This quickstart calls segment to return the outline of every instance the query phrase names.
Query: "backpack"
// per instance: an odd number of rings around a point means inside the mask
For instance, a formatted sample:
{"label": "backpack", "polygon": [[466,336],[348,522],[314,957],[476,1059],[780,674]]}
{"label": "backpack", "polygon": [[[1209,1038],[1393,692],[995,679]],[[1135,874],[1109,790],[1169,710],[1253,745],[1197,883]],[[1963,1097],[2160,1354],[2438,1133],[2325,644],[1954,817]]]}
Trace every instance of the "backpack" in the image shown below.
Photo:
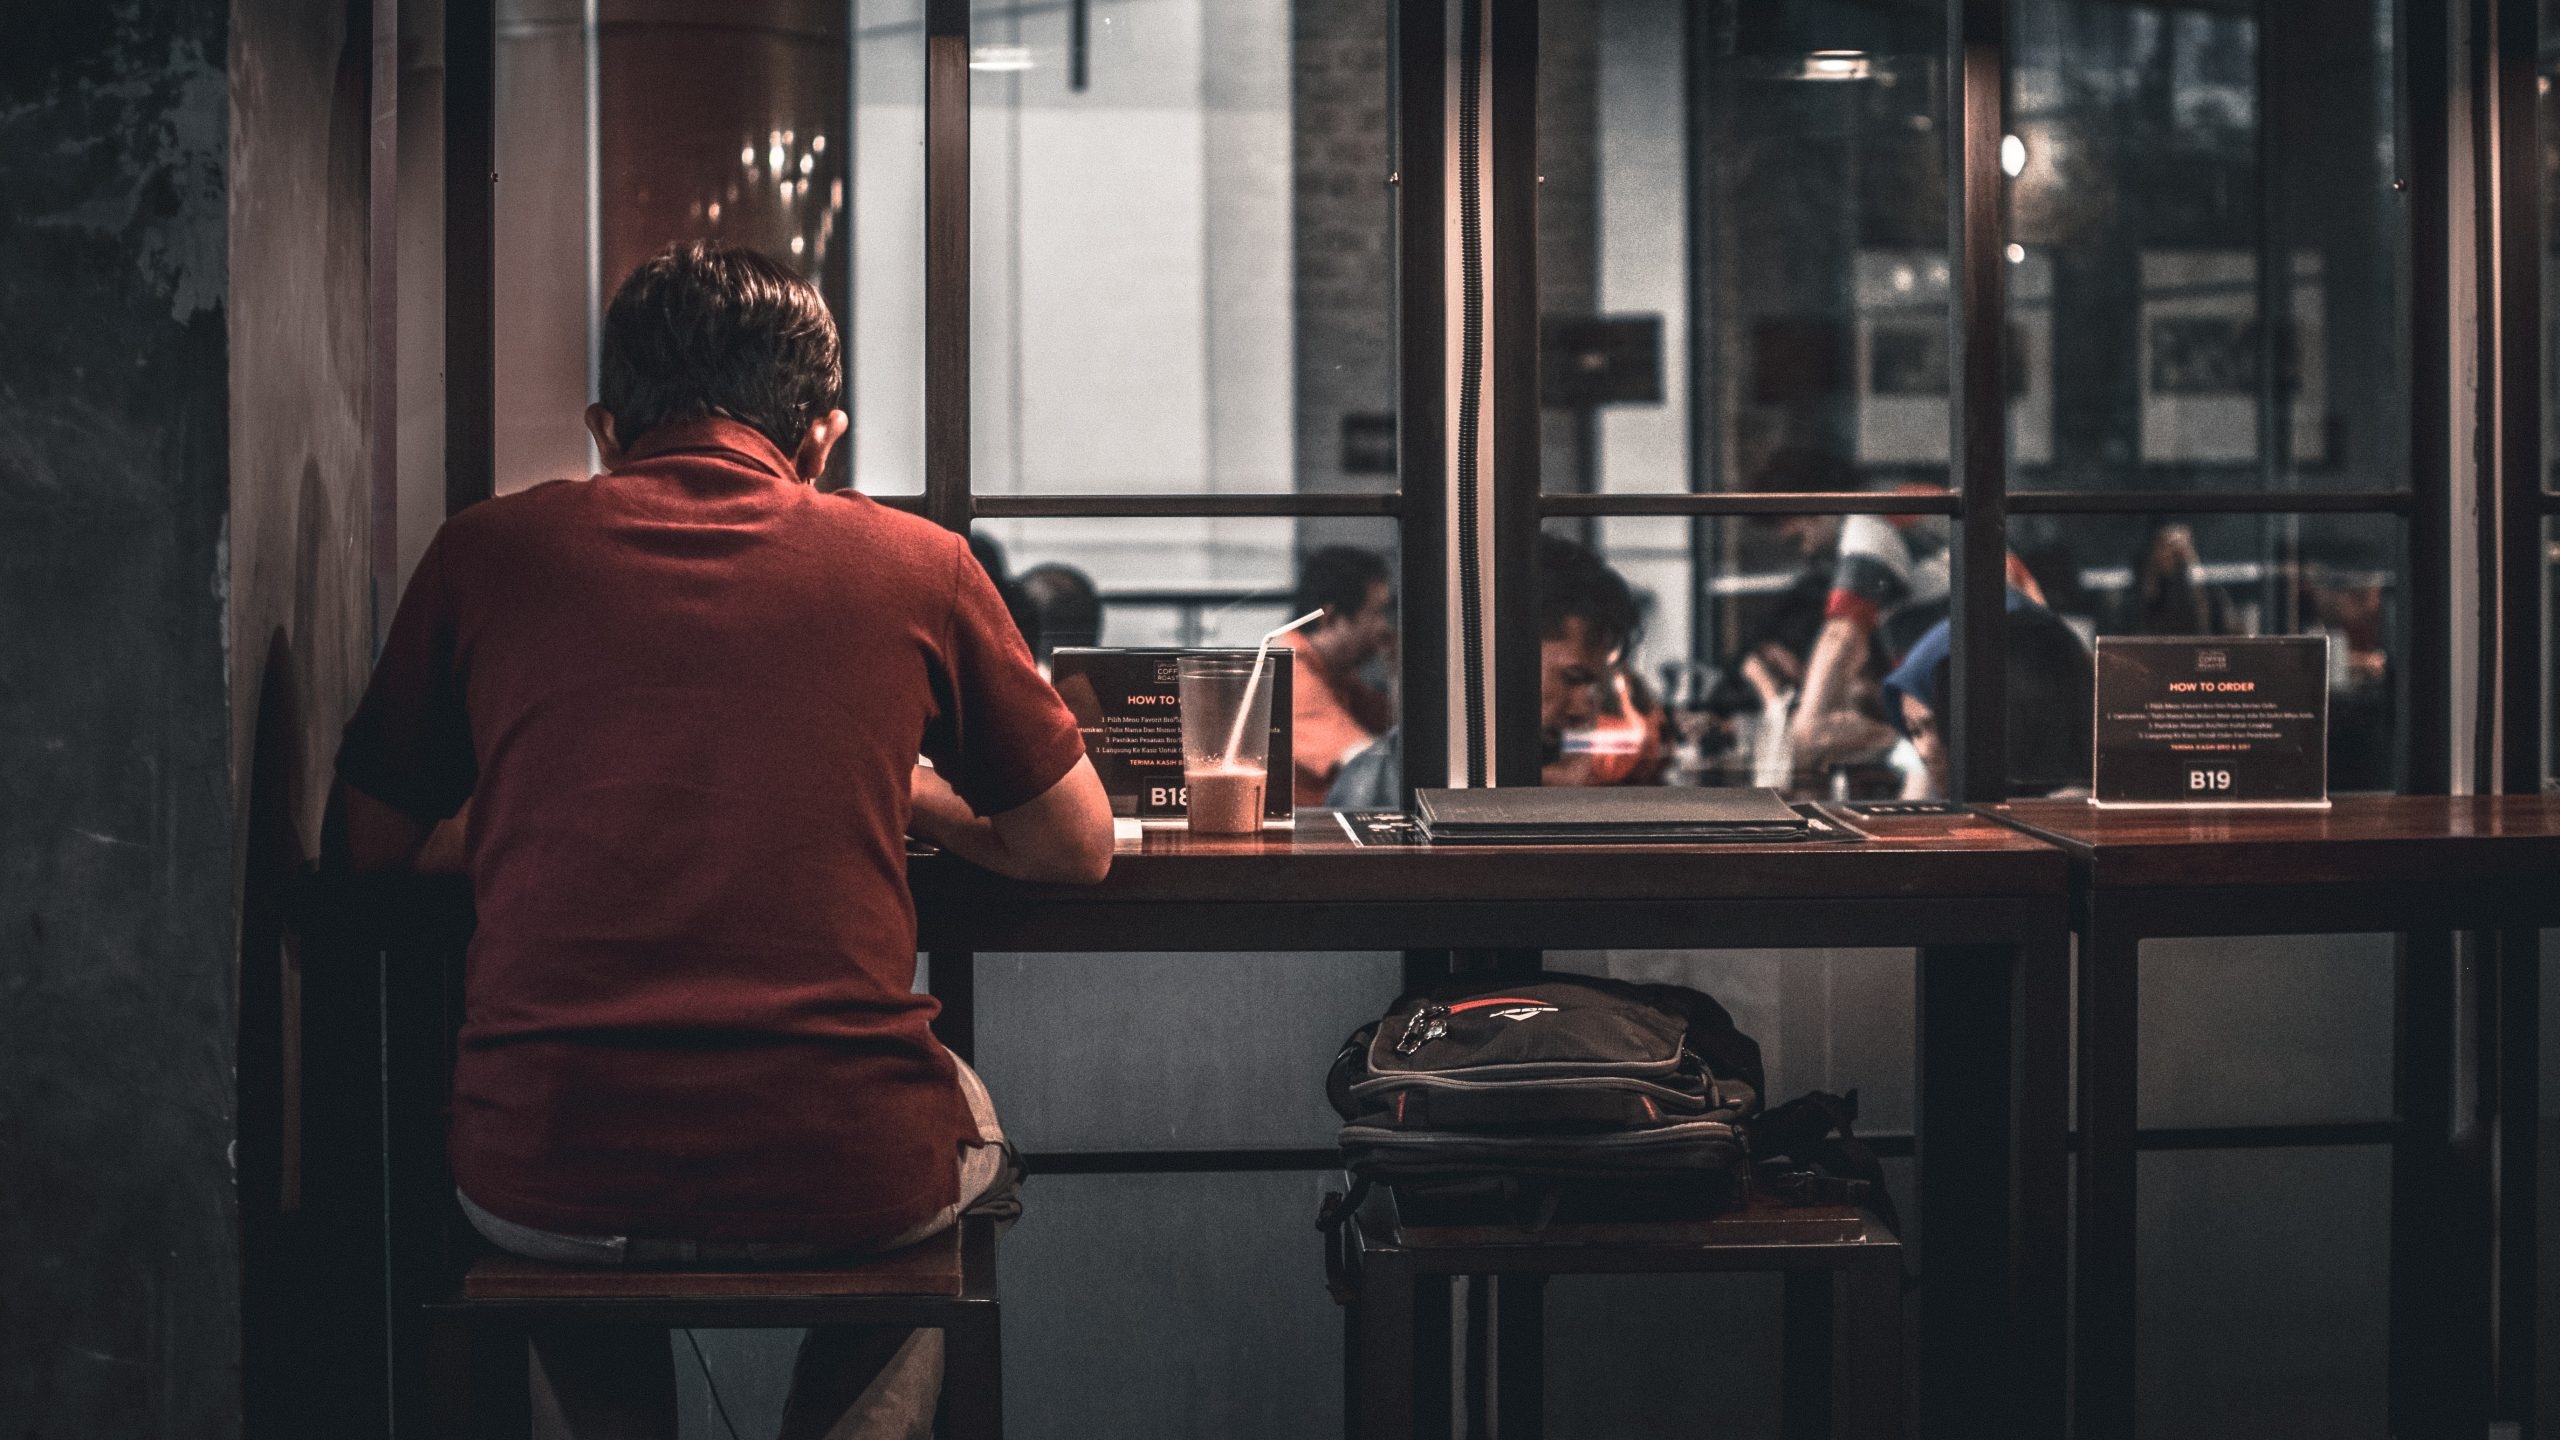
{"label": "backpack", "polygon": [[1630,1220],[1704,1215],[1736,1202],[1756,1177],[1771,1193],[1802,1203],[1865,1203],[1892,1224],[1876,1162],[1852,1137],[1856,1098],[1814,1094],[1763,1115],[1759,1104],[1765,1081],[1759,1048],[1715,999],[1690,987],[1538,973],[1517,978],[1457,977],[1400,996],[1381,1019],[1349,1036],[1328,1075],[1328,1098],[1345,1120],[1339,1142],[1355,1193],[1326,1208],[1328,1229],[1378,1182],[1394,1187],[1400,1212],[1414,1224],[1545,1224],[1553,1220]]}

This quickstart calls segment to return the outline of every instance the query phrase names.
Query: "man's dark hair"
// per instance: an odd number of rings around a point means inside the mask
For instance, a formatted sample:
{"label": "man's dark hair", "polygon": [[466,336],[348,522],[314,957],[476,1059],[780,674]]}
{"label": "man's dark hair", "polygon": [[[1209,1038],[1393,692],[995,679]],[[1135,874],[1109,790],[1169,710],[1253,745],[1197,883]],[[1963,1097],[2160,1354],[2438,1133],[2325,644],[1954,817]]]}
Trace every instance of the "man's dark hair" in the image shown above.
{"label": "man's dark hair", "polygon": [[1349,619],[1366,605],[1371,587],[1391,578],[1384,558],[1372,551],[1350,546],[1336,545],[1318,549],[1303,556],[1292,601],[1292,615],[1302,615],[1321,608],[1330,612],[1333,618]]}
{"label": "man's dark hair", "polygon": [[697,241],[670,245],[637,267],[618,289],[604,317],[599,360],[600,401],[615,420],[617,439],[627,448],[655,426],[721,416],[751,425],[788,454],[798,449],[811,423],[835,406],[843,384],[837,328],[817,287],[784,265],[744,247]]}
{"label": "man's dark hair", "polygon": [[1641,613],[1629,586],[1619,574],[1588,547],[1562,536],[1541,532],[1536,553],[1538,625],[1542,640],[1561,636],[1568,618],[1579,617],[1593,640],[1605,649],[1626,649],[1634,643],[1641,631]]}

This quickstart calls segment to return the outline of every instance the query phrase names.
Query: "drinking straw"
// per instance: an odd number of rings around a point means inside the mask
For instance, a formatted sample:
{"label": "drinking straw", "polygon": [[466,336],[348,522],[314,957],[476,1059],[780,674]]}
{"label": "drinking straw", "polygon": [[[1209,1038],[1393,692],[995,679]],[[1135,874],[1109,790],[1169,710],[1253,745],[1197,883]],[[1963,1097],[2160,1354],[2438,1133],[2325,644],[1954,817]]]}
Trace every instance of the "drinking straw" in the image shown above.
{"label": "drinking straw", "polygon": [[1319,608],[1268,632],[1262,637],[1251,672],[1220,762],[1223,767],[1232,767],[1235,763],[1243,732],[1257,693],[1269,649],[1275,640],[1322,617],[1327,612]]}

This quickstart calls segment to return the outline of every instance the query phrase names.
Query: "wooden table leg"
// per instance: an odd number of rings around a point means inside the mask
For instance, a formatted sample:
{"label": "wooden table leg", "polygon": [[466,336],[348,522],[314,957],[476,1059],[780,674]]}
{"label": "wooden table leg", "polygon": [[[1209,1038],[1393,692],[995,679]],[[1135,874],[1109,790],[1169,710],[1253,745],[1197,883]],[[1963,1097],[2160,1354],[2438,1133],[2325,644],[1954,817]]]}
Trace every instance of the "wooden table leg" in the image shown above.
{"label": "wooden table leg", "polygon": [[1974,1440],[1989,1433],[2047,1440],[2063,1429],[2061,1322],[2066,1271],[2062,1037],[2067,1029],[2057,915],[2049,938],[2025,933],[2018,944],[1927,947],[1921,952],[1918,1015],[1918,1234],[1922,1249],[1919,1434],[1932,1440]]}
{"label": "wooden table leg", "polygon": [[1780,1440],[1825,1440],[1834,1434],[1835,1393],[1842,1380],[1841,1329],[1838,1283],[1845,1273],[1798,1267],[1783,1271]]}
{"label": "wooden table leg", "polygon": [[2079,951],[2079,1068],[2074,1391],[2077,1440],[2131,1440],[2135,1428],[2137,1276],[2136,1253],[2139,936],[2101,922],[2082,927]]}
{"label": "wooden table leg", "polygon": [[[1829,1275],[1833,1329],[1828,1346],[1830,1357],[1830,1434],[1837,1440],[1900,1440],[1904,1401],[1902,1275],[1898,1264],[1864,1264],[1836,1270]],[[1796,1432],[1791,1422],[1784,1433],[1792,1437]],[[1789,1272],[1791,1286],[1801,1272]]]}

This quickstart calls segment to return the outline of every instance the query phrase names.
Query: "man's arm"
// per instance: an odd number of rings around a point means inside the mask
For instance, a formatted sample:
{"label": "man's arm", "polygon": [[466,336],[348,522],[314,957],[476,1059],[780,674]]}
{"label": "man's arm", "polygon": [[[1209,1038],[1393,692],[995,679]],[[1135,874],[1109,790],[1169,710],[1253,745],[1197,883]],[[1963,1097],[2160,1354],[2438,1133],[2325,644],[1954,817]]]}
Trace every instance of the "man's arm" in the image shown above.
{"label": "man's arm", "polygon": [[462,833],[468,817],[468,806],[451,818],[431,825],[342,782],[340,788],[350,865],[359,874],[413,870],[418,873],[457,873],[463,869]]}
{"label": "man's arm", "polygon": [[1825,620],[1814,643],[1790,728],[1790,739],[1799,765],[1821,758],[1816,753],[1833,714],[1846,706],[1847,696],[1866,660],[1873,624],[1857,615],[1835,614]]}
{"label": "man's arm", "polygon": [[934,769],[918,765],[913,774],[910,832],[985,868],[1017,879],[1065,883],[1095,883],[1107,876],[1115,846],[1109,800],[1088,757],[1083,759],[1043,794],[1019,806],[989,817],[979,817]]}

